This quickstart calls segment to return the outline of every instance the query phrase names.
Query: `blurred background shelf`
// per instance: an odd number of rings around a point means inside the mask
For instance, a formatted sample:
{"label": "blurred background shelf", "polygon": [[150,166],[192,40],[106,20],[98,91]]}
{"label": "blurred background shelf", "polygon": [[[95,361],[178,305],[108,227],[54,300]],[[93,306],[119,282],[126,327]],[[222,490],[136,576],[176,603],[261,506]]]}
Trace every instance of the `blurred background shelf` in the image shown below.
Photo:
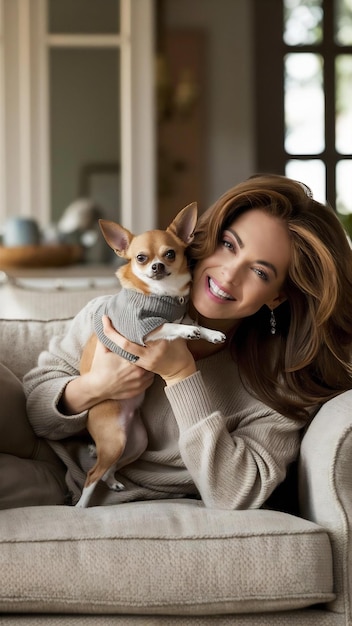
{"label": "blurred background shelf", "polygon": [[0,269],[25,268],[37,268],[44,269],[50,267],[60,267],[69,265],[81,261],[83,257],[83,249],[81,245],[63,244],[55,244],[45,245],[41,244],[39,245],[29,245],[9,247],[4,246],[0,246]]}

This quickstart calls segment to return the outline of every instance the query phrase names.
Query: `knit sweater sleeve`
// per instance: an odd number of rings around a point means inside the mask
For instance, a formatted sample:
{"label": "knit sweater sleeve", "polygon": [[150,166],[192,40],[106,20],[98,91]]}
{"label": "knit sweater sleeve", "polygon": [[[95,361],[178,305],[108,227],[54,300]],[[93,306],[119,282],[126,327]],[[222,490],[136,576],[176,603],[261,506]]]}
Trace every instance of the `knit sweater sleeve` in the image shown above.
{"label": "knit sweater sleeve", "polygon": [[54,336],[51,340],[47,349],[40,354],[38,360],[38,365],[25,375],[23,382],[24,388],[27,398],[27,413],[32,426],[37,435],[46,438],[55,440],[64,438],[78,433],[86,426],[87,410],[77,415],[68,416],[59,412],[60,400],[66,386],[71,380],[79,376],[79,365],[82,352],[87,341],[93,332],[93,317],[97,308],[107,299],[103,296],[90,301],[76,316],[72,321],[67,332],[64,336]]}
{"label": "knit sweater sleeve", "polygon": [[236,426],[229,416],[224,416],[216,407],[203,379],[202,375],[199,371],[183,381],[164,389],[179,427],[179,445],[181,456],[196,485],[204,504],[208,507],[228,509],[240,509],[257,508],[263,505],[274,489],[285,477],[288,464],[294,460],[299,449],[301,423],[282,416],[258,401],[242,390],[241,417]]}

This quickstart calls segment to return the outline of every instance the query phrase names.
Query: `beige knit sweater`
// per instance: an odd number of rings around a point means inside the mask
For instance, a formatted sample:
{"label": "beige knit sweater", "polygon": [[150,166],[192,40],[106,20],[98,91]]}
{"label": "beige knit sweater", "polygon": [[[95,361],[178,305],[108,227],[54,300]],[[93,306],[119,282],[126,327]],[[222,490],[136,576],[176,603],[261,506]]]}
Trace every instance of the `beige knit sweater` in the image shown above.
{"label": "beige knit sweater", "polygon": [[[216,354],[197,362],[198,371],[183,381],[167,388],[158,376],[147,392],[140,412],[148,435],[148,447],[138,460],[120,469],[116,476],[127,488],[117,493],[108,489],[104,483],[99,483],[89,505],[110,504],[140,499],[200,497],[206,506],[230,509],[261,507],[273,490],[284,479],[287,466],[298,454],[301,424],[278,414],[251,396],[242,386],[237,367],[225,348]],[[80,495],[87,471],[95,462],[88,454],[87,440],[84,430],[88,412],[70,416],[61,414],[58,408],[60,398],[67,383],[77,376],[82,349],[92,332],[94,311],[104,301],[103,297],[91,301],[75,318],[66,337],[53,337],[47,350],[40,355],[37,367],[25,376],[24,385],[28,400],[28,416],[37,435],[48,439],[51,446],[67,466],[67,483],[75,504]]]}

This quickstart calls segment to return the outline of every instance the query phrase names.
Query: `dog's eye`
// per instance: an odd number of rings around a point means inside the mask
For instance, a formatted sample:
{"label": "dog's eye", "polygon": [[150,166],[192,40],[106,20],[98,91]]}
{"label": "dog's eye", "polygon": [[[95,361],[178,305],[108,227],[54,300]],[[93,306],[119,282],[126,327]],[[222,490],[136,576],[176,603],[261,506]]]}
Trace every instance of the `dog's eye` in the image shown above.
{"label": "dog's eye", "polygon": [[147,260],[147,256],[143,254],[138,254],[136,257],[137,262],[141,264],[144,264]]}
{"label": "dog's eye", "polygon": [[164,255],[167,260],[174,260],[176,255],[174,250],[173,249],[169,249]]}

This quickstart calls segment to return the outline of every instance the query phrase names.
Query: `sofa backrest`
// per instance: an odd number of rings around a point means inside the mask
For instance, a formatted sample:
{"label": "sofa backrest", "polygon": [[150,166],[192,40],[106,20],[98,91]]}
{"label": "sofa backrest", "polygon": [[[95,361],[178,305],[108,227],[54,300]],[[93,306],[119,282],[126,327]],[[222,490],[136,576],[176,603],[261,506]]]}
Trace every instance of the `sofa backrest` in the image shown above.
{"label": "sofa backrest", "polygon": [[91,278],[83,277],[49,278],[13,278],[0,271],[0,319],[22,319],[43,320],[62,319],[74,316],[89,300],[101,295],[112,294],[119,290],[119,282],[111,269],[111,276]]}
{"label": "sofa backrest", "polygon": [[89,281],[80,279],[72,279],[62,285],[53,279],[44,281],[34,281],[16,280],[6,280],[0,284],[0,361],[21,379],[26,372],[37,364],[38,354],[48,347],[50,339],[56,334],[64,334],[72,318],[88,301],[101,295],[112,294],[119,290],[119,284],[112,271],[111,279],[107,281],[102,279]]}
{"label": "sofa backrest", "polygon": [[0,361],[12,371],[17,376],[21,379],[26,372],[36,365],[39,353],[46,349],[52,336],[59,333],[65,333],[71,318],[65,319],[48,320],[44,321],[40,320],[20,320],[0,319]]}

